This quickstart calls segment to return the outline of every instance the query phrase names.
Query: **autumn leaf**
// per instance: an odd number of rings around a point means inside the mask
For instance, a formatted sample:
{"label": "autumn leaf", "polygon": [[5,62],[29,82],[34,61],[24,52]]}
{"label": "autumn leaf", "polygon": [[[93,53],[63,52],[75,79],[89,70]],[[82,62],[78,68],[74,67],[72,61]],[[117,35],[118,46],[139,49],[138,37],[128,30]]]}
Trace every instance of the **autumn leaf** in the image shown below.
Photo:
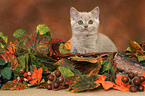
{"label": "autumn leaf", "polygon": [[122,77],[126,75],[119,75],[115,80],[116,85],[113,86],[113,88],[121,91],[129,91],[129,88],[130,84],[128,84],[130,83],[126,84],[122,82]]}
{"label": "autumn leaf", "polygon": [[35,79],[28,82],[33,85],[34,84],[38,82],[39,83],[42,77],[42,72],[43,72],[42,68],[39,68],[37,71],[37,68],[34,64],[34,71],[31,76],[32,79]]}
{"label": "autumn leaf", "polygon": [[105,90],[107,90],[111,88],[116,84],[110,81],[105,81],[105,80],[107,77],[103,75],[99,75],[99,78],[93,83],[97,83],[98,85],[98,83],[102,84],[102,85]]}
{"label": "autumn leaf", "polygon": [[26,89],[28,87],[26,85],[20,82],[13,80],[15,81],[9,81],[3,85],[1,89],[4,90],[19,90]]}
{"label": "autumn leaf", "polygon": [[35,32],[39,32],[40,35],[44,35],[48,33],[49,31],[50,33],[50,29],[46,26],[48,25],[40,24],[39,24],[36,29],[37,31]]}
{"label": "autumn leaf", "polygon": [[72,59],[78,61],[84,61],[92,63],[96,63],[100,61],[99,60],[100,58],[87,57],[83,57],[76,56],[72,57],[69,57]]}
{"label": "autumn leaf", "polygon": [[5,62],[10,62],[11,63],[11,67],[9,67],[13,70],[15,70],[17,68],[18,64],[18,62],[16,56],[10,53],[6,52],[5,53],[1,53],[0,55],[3,59]]}
{"label": "autumn leaf", "polygon": [[8,51],[5,51],[8,53],[15,54],[15,48],[14,43],[13,45],[11,41],[7,48]]}
{"label": "autumn leaf", "polygon": [[89,75],[82,75],[75,78],[74,84],[73,84],[70,86],[69,87],[67,90],[69,90],[74,93],[81,92],[82,91],[86,91],[97,88],[101,85],[98,83],[94,83],[94,81],[98,78],[98,74],[91,74]]}
{"label": "autumn leaf", "polygon": [[16,30],[13,34],[13,36],[17,38],[21,38],[26,32],[26,31],[22,29],[20,29]]}
{"label": "autumn leaf", "polygon": [[59,47],[62,42],[66,42],[64,40],[57,38],[53,38],[50,43],[48,47],[49,47],[49,55],[50,57],[56,55],[60,53],[59,51]]}
{"label": "autumn leaf", "polygon": [[141,46],[136,42],[131,40],[129,40],[130,47],[132,51],[137,50],[142,50]]}

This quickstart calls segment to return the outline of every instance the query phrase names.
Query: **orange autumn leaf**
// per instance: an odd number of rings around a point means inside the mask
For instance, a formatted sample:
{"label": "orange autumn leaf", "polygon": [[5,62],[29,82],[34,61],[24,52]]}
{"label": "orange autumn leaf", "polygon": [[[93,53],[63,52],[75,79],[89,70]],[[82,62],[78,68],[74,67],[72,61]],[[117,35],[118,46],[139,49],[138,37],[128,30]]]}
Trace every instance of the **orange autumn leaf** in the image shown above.
{"label": "orange autumn leaf", "polygon": [[13,45],[11,41],[7,48],[9,50],[5,52],[9,53],[14,54],[15,54],[15,48],[14,43]]}
{"label": "orange autumn leaf", "polygon": [[105,80],[107,77],[103,75],[99,75],[99,78],[96,80],[101,80],[105,81]]}
{"label": "orange autumn leaf", "polygon": [[129,88],[127,87],[115,85],[114,84],[113,89],[116,89],[122,91],[129,91]]}
{"label": "orange autumn leaf", "polygon": [[71,40],[68,40],[65,44],[66,49],[69,50],[71,49]]}
{"label": "orange autumn leaf", "polygon": [[101,83],[104,89],[107,90],[111,88],[116,84],[110,81],[105,81],[105,80],[107,77],[103,75],[99,75],[99,78],[94,82],[97,83]]}
{"label": "orange autumn leaf", "polygon": [[128,84],[130,83],[126,84],[122,82],[122,77],[126,75],[120,75],[115,79],[115,83],[118,85],[114,85],[113,88],[116,89],[117,89],[121,91],[129,91],[129,88],[130,84]]}
{"label": "orange autumn leaf", "polygon": [[34,66],[34,71],[31,76],[31,78],[35,79],[28,82],[31,84],[34,84],[38,82],[39,83],[42,77],[42,72],[43,72],[42,68],[39,68],[38,71],[36,66]]}

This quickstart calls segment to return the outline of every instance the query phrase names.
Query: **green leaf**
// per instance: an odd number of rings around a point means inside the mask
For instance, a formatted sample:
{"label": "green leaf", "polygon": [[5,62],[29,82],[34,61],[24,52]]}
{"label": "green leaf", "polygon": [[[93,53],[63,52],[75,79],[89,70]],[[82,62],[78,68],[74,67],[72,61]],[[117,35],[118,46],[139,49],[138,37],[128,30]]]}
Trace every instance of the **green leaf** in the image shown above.
{"label": "green leaf", "polygon": [[74,73],[68,68],[63,67],[59,66],[58,68],[59,70],[62,74],[64,78],[71,77],[69,76],[74,76]]}
{"label": "green leaf", "polygon": [[0,61],[0,65],[5,65],[6,64],[1,58]]}
{"label": "green leaf", "polygon": [[23,76],[22,72],[21,71],[21,70],[26,69],[25,63],[26,65],[26,58],[28,53],[25,53],[25,54],[18,57],[17,58],[19,64],[15,70],[14,71],[14,75],[17,76]]}
{"label": "green leaf", "polygon": [[137,57],[139,61],[140,62],[145,60],[145,55],[143,56],[137,56]]}
{"label": "green leaf", "polygon": [[5,68],[1,70],[1,75],[4,77],[2,78],[11,79],[12,71],[9,67],[5,67]]}
{"label": "green leaf", "polygon": [[3,42],[7,43],[8,39],[8,37],[3,35],[2,31],[1,33],[0,31],[0,37],[3,39],[1,41],[4,46]]}
{"label": "green leaf", "polygon": [[69,69],[73,72],[75,76],[77,76],[81,75],[80,71],[76,69],[75,68],[75,64],[70,61],[70,60],[64,58],[62,59],[61,59],[54,64],[55,65],[61,66]]}
{"label": "green leaf", "polygon": [[83,75],[76,77],[76,78],[74,82],[75,83],[71,85],[67,90],[72,90],[70,91],[75,93],[87,90],[98,88],[100,85],[99,83],[93,83],[99,78],[98,74],[91,74],[89,75]]}
{"label": "green leaf", "polygon": [[59,52],[62,54],[70,53],[70,49],[69,51],[65,46],[65,43],[61,43],[59,47]]}
{"label": "green leaf", "polygon": [[13,36],[17,38],[21,38],[25,33],[26,31],[22,29],[19,29],[15,31],[13,35]]}
{"label": "green leaf", "polygon": [[65,67],[70,69],[74,69],[75,67],[75,66],[70,60],[63,58],[61,59],[54,64],[57,65]]}
{"label": "green leaf", "polygon": [[72,59],[78,61],[84,61],[92,63],[97,63],[99,58],[87,57],[83,57],[75,56],[73,57],[69,57]]}
{"label": "green leaf", "polygon": [[37,33],[38,31],[40,35],[43,35],[47,34],[50,35],[47,33],[50,33],[50,29],[46,26],[48,25],[40,24],[39,24],[36,29],[37,29]]}

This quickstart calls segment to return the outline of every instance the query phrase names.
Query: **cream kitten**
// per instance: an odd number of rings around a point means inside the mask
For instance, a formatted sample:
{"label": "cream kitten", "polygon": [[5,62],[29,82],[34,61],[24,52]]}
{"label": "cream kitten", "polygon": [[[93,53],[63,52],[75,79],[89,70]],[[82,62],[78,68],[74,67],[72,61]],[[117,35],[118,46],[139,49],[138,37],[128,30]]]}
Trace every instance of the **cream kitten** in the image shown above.
{"label": "cream kitten", "polygon": [[71,53],[78,53],[83,54],[97,52],[112,52],[117,51],[117,49],[113,42],[106,36],[103,34],[98,32],[99,22],[99,9],[98,7],[94,8],[91,12],[78,12],[73,6],[70,10],[71,22],[72,31],[71,46]]}

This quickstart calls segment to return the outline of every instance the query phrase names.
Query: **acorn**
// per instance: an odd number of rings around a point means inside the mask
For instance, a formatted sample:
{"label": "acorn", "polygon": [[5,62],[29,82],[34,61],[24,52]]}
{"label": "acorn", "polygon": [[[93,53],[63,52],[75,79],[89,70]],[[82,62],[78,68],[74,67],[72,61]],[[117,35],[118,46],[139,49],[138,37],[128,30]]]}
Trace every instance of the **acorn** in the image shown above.
{"label": "acorn", "polygon": [[139,76],[138,78],[142,81],[140,82],[144,82],[145,81],[145,77],[143,76]]}
{"label": "acorn", "polygon": [[51,74],[49,75],[48,76],[48,80],[53,81],[54,80],[54,76]]}
{"label": "acorn", "polygon": [[32,73],[31,72],[27,72],[27,73],[29,77]]}
{"label": "acorn", "polygon": [[131,72],[132,73],[128,73],[128,77],[131,79],[133,79],[135,76],[135,74]]}
{"label": "acorn", "polygon": [[58,78],[58,82],[61,83],[65,82],[64,81],[64,78],[62,76]]}
{"label": "acorn", "polygon": [[144,87],[141,83],[137,88],[139,92],[140,90],[140,92],[144,91]]}
{"label": "acorn", "polygon": [[18,75],[17,80],[17,81],[21,81],[21,79]]}
{"label": "acorn", "polygon": [[52,88],[52,84],[48,84],[47,87],[48,90],[51,90]]}
{"label": "acorn", "polygon": [[62,76],[61,75],[61,72],[58,70],[55,71],[55,76],[58,77]]}
{"label": "acorn", "polygon": [[138,86],[141,82],[140,78],[134,78],[133,80],[133,84]]}
{"label": "acorn", "polygon": [[55,82],[54,81],[53,86],[54,88],[58,88],[59,87],[59,83]]}
{"label": "acorn", "polygon": [[122,76],[122,82],[124,83],[128,83],[129,81],[129,80],[128,76],[124,76],[123,78]]}
{"label": "acorn", "polygon": [[137,87],[135,85],[131,85],[129,88],[129,91],[132,92],[137,92]]}

